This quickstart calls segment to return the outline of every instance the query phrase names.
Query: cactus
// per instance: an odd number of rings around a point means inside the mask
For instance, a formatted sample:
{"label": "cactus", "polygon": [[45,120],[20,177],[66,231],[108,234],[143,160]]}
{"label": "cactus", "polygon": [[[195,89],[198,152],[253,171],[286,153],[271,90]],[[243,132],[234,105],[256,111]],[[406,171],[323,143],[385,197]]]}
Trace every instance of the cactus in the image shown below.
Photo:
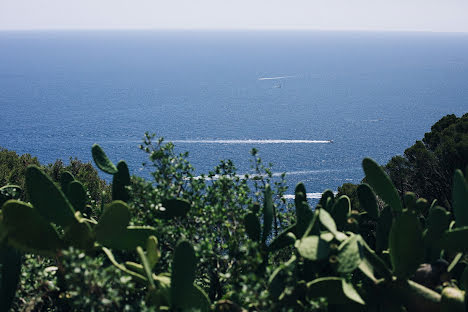
{"label": "cactus", "polygon": [[323,297],[327,298],[329,304],[348,304],[354,302],[365,306],[365,302],[359,294],[352,285],[346,282],[345,279],[337,277],[323,277],[312,281],[307,284],[308,293],[311,298]]}
{"label": "cactus", "polygon": [[253,213],[251,212],[245,215],[244,222],[247,234],[253,241],[260,241],[261,235],[261,226],[259,218]]}
{"label": "cactus", "polygon": [[453,189],[452,194],[453,210],[457,228],[458,227],[468,226],[468,183],[463,176],[462,171],[458,169],[455,172],[453,179]]}
{"label": "cactus", "polygon": [[320,200],[319,203],[320,206],[329,212],[330,212],[334,204],[334,195],[333,191],[328,189],[324,191]]}
{"label": "cactus", "polygon": [[338,198],[333,206],[331,210],[331,215],[335,221],[336,225],[339,230],[344,230],[347,224],[347,219],[351,212],[351,205],[349,197],[345,195],[343,195]]}
{"label": "cactus", "polygon": [[202,311],[209,311],[209,301],[205,293],[198,287],[193,284],[195,276],[197,261],[193,247],[188,241],[180,241],[176,247],[172,266],[171,285],[171,306],[175,309],[198,309]]}
{"label": "cactus", "polygon": [[338,249],[337,260],[338,260],[336,270],[340,273],[345,273],[354,271],[360,264],[362,260],[360,241],[360,235],[353,235],[347,239],[343,242],[341,244]]}
{"label": "cactus", "polygon": [[265,244],[268,237],[271,231],[273,222],[273,216],[274,210],[273,206],[271,189],[269,185],[265,186],[264,198],[263,217],[263,221],[262,242]]}
{"label": "cactus", "polygon": [[425,245],[428,250],[428,257],[431,262],[439,258],[441,249],[436,247],[434,244],[434,242],[438,241],[443,235],[446,230],[448,230],[450,224],[451,214],[443,208],[439,206],[437,206],[430,210],[429,215],[427,221],[427,228],[424,232],[424,241]]}
{"label": "cactus", "polygon": [[303,183],[298,183],[295,190],[295,195],[296,217],[296,225],[297,223],[296,233],[295,233],[297,237],[302,237],[307,229],[313,217],[313,213],[308,204],[307,203],[306,195],[306,191],[305,187]]}
{"label": "cactus", "polygon": [[407,278],[413,274],[421,263],[423,262],[425,253],[421,226],[415,214],[410,211],[404,210],[395,220],[391,228],[389,237],[390,255],[392,264],[395,274],[399,278]]}
{"label": "cactus", "polygon": [[60,177],[59,181],[62,192],[67,196],[69,195],[68,192],[68,187],[71,182],[75,181],[73,174],[68,171],[64,171],[60,176]]}
{"label": "cactus", "polygon": [[0,239],[0,263],[1,267],[0,274],[0,311],[9,311],[13,301],[20,278],[22,260],[21,255],[18,251],[13,248],[9,246],[4,245]]}
{"label": "cactus", "polygon": [[130,176],[129,172],[128,167],[125,161],[119,161],[117,165],[117,172],[113,175],[112,190],[112,200],[121,200],[125,202],[129,200],[128,190],[125,188],[130,185]]}
{"label": "cactus", "polygon": [[360,184],[357,189],[357,193],[359,201],[360,204],[363,210],[367,212],[368,216],[373,220],[377,220],[379,217],[380,213],[378,208],[377,201],[375,194],[372,189],[368,184]]}
{"label": "cactus", "polygon": [[43,255],[52,256],[65,245],[58,235],[56,231],[32,206],[17,200],[9,200],[2,206],[2,214],[3,218],[2,223],[5,227],[7,231],[7,243],[19,249]]}
{"label": "cactus", "polygon": [[29,166],[26,171],[26,187],[31,199],[31,201],[35,209],[47,220],[58,225],[66,227],[75,221],[74,215],[75,211],[69,201],[61,190],[57,188],[51,179],[39,168],[35,166]]}
{"label": "cactus", "polygon": [[76,212],[77,211],[83,212],[85,209],[87,202],[87,197],[86,192],[82,183],[78,181],[71,181],[68,185],[68,191],[65,193]]}
{"label": "cactus", "polygon": [[147,227],[127,226],[130,220],[130,215],[128,206],[123,201],[115,201],[107,206],[99,222],[95,227],[96,240],[104,246],[124,250],[135,250],[136,247],[145,245],[147,238],[152,235],[155,235],[155,229],[151,227]]}
{"label": "cactus", "polygon": [[117,167],[111,162],[103,150],[99,145],[95,144],[92,147],[92,156],[94,161],[98,167],[98,168],[107,173],[113,175],[117,173],[118,171]]}
{"label": "cactus", "polygon": [[376,241],[376,250],[379,254],[388,248],[388,239],[393,220],[392,212],[390,206],[385,206],[381,213],[379,218],[377,222]]}
{"label": "cactus", "polygon": [[328,258],[330,251],[330,247],[328,242],[318,236],[309,236],[296,241],[296,247],[300,255],[305,258],[312,261],[318,261],[323,260]]}
{"label": "cactus", "polygon": [[[264,192],[264,203],[262,212],[263,220],[262,225],[257,215],[253,212],[248,212],[244,218],[244,224],[246,228],[247,235],[254,241],[261,242],[263,246],[266,246],[266,242],[269,235],[271,231],[273,223],[273,212],[274,214],[272,199],[271,189],[269,185],[267,185]],[[254,207],[258,205],[255,204]]]}
{"label": "cactus", "polygon": [[319,207],[319,220],[322,225],[331,233],[335,236],[339,235],[337,234],[338,232],[336,224],[334,220],[328,212],[328,211],[322,208],[321,210]]}
{"label": "cactus", "polygon": [[398,193],[391,180],[381,167],[373,160],[369,158],[365,158],[362,163],[366,178],[369,184],[384,202],[388,204],[392,209],[394,213],[398,213],[402,211],[402,206],[399,197]]}

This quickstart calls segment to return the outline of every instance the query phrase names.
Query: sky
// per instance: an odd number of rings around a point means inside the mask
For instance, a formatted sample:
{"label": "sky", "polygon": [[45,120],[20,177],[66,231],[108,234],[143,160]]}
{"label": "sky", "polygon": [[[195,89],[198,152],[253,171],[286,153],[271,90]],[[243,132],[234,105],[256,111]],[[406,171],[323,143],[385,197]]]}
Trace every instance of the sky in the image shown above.
{"label": "sky", "polygon": [[82,29],[208,29],[212,30],[269,29],[355,30],[384,31],[468,32],[468,0],[163,0],[0,0],[0,30]]}

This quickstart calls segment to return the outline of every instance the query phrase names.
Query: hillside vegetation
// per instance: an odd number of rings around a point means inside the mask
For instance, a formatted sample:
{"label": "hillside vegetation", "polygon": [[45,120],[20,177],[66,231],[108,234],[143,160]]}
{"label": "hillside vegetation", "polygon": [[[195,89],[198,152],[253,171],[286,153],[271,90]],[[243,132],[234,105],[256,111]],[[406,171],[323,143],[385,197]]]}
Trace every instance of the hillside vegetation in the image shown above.
{"label": "hillside vegetation", "polygon": [[0,311],[376,311],[466,311],[466,289],[468,285],[468,176],[466,172],[468,161],[468,113],[459,118],[452,115],[441,118],[423,138],[383,167],[367,157],[362,162],[365,177],[361,185],[344,184],[338,191],[326,190],[316,207],[310,207],[303,183],[296,185],[294,202],[289,204],[283,196],[286,190],[284,175],[279,181],[272,178],[271,170],[263,164],[256,151],[252,151],[252,176],[239,176],[233,163],[225,160],[205,176],[196,176],[185,154],[175,154],[173,145],[146,133],[141,149],[149,155],[146,165],[152,172],[150,180],[130,175],[125,160],[114,164],[98,144],[91,147],[96,168],[113,178],[110,186],[101,180],[93,166],[72,158],[67,166],[60,161],[42,167],[35,157],[0,149]]}

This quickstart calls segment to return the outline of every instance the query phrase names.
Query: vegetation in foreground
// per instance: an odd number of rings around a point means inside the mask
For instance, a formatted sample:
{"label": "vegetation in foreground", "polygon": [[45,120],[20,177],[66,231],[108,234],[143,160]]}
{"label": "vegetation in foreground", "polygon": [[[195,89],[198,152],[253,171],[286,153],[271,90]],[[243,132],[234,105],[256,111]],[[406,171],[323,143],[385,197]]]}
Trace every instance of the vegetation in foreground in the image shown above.
{"label": "vegetation in foreground", "polygon": [[[239,177],[231,161],[223,162],[206,176],[196,177],[184,154],[176,155],[172,146],[147,134],[141,148],[148,154],[153,172],[153,182],[130,176],[126,163],[122,160],[115,166],[97,144],[91,149],[97,168],[113,176],[110,187],[101,181],[92,167],[75,160],[66,168],[63,164],[40,167],[37,159],[4,150],[0,151],[0,204],[2,208],[0,215],[0,311],[204,311],[465,311],[465,290],[468,285],[468,263],[465,254],[468,250],[468,176],[461,171],[467,164],[468,130],[467,114],[462,117],[447,116],[433,126],[424,139],[406,151],[404,157],[394,158],[383,168],[369,158],[363,159],[364,183],[357,186],[344,185],[336,197],[330,189],[324,192],[318,205],[313,209],[307,204],[305,185],[297,184],[293,206],[284,200],[284,180],[273,182],[270,171],[252,151],[254,175]],[[423,171],[427,160],[438,173]],[[433,195],[442,196],[441,202],[432,199]],[[451,175],[441,174],[451,169]],[[421,198],[424,193],[431,201]]]}

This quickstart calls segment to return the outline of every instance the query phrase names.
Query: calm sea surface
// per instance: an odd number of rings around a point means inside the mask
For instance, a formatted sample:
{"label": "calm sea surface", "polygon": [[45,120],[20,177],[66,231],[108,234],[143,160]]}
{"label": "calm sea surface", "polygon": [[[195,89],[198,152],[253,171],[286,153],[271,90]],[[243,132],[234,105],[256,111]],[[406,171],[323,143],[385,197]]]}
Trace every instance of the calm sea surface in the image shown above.
{"label": "calm sea surface", "polygon": [[318,32],[123,32],[0,32],[0,146],[37,156],[44,163],[75,156],[83,160],[91,160],[90,147],[96,142],[102,145],[113,160],[126,159],[134,174],[147,175],[140,167],[146,156],[137,148],[145,130],[174,141],[178,151],[189,151],[191,160],[199,173],[206,172],[217,164],[220,159],[233,159],[241,174],[249,172],[249,151],[255,146],[266,163],[272,161],[274,173],[286,172],[291,189],[299,181],[305,182],[308,192],[315,193],[328,188],[335,189],[344,182],[359,182],[364,175],[360,166],[363,157],[369,156],[383,164],[422,137],[439,118],[450,113],[460,115],[468,111],[468,34]]}

